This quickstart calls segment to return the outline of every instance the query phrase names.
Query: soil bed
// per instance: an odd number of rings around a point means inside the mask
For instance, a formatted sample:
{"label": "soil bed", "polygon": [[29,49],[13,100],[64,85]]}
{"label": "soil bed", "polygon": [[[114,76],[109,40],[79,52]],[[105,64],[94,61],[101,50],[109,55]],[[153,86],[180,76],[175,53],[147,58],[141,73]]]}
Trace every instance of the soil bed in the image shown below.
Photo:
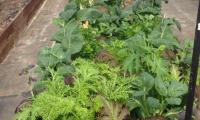
{"label": "soil bed", "polygon": [[31,1],[29,0],[0,0],[0,33],[3,32],[4,29],[13,21],[16,16],[23,8],[25,6]]}

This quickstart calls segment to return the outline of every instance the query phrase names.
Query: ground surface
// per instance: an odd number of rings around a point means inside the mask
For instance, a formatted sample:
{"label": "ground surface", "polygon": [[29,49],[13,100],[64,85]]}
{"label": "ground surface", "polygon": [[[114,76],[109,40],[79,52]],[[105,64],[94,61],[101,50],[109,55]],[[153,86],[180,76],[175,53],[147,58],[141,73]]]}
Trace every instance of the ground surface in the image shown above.
{"label": "ground surface", "polygon": [[1,32],[7,25],[11,23],[11,22],[15,17],[20,10],[22,10],[22,8],[31,0],[0,0],[0,34]]}
{"label": "ground surface", "polygon": [[[38,14],[32,23],[24,33],[21,37],[19,41],[11,51],[8,57],[0,66],[0,120],[11,120],[14,115],[14,111],[16,107],[20,102],[23,99],[28,95],[27,93],[30,89],[28,85],[28,75],[23,75],[19,76],[20,72],[29,65],[33,65],[36,64],[37,56],[40,49],[44,46],[52,44],[49,41],[52,35],[56,30],[55,26],[52,25],[52,18],[58,15],[58,14],[63,8],[67,1],[68,0],[46,0],[45,4],[38,13]],[[181,24],[183,29],[181,33],[177,32],[177,33],[181,39],[185,38],[189,38],[193,39],[196,18],[196,14],[198,5],[197,0],[169,0],[169,4],[164,5],[163,11],[166,17],[174,17],[179,20]]]}
{"label": "ground surface", "polygon": [[164,15],[167,17],[173,17],[181,23],[182,29],[181,33],[178,33],[179,38],[182,40],[188,39],[188,38],[193,40],[194,36],[195,24],[197,15],[198,7],[198,0],[168,0],[169,2],[168,4],[164,4],[163,9]]}
{"label": "ground surface", "polygon": [[7,58],[6,59],[2,64],[0,64],[0,97],[0,120],[12,120],[16,106],[19,104],[22,99],[27,96],[27,91],[29,91],[28,80],[28,75],[23,75],[19,76],[19,74],[23,69],[29,65],[35,64],[36,63],[37,55],[41,47],[45,46],[51,43],[48,41],[52,38],[51,37],[56,30],[56,28],[52,23],[52,19],[57,16],[59,12],[63,10],[64,6],[67,2],[67,0],[46,0],[46,1],[43,6],[39,11],[34,19],[31,24],[22,35],[19,40],[19,41],[11,51]]}

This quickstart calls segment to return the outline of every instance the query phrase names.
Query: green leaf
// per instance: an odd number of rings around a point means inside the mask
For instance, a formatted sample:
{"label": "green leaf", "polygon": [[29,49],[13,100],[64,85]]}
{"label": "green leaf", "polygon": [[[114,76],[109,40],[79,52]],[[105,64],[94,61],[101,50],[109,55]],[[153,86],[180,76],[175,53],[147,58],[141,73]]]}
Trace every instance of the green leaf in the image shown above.
{"label": "green leaf", "polygon": [[56,58],[58,57],[52,56],[50,52],[51,52],[50,48],[44,48],[40,53],[39,55],[38,62],[39,65],[45,67],[50,66],[54,66],[60,61]]}
{"label": "green leaf", "polygon": [[155,88],[158,93],[162,96],[167,96],[168,94],[167,83],[166,83],[163,81],[157,78],[156,77],[155,84]]}
{"label": "green leaf", "polygon": [[69,60],[71,59],[67,58],[71,56],[67,55],[66,51],[64,51],[62,46],[60,45],[62,44],[55,44],[53,48],[45,48],[41,51],[39,55],[39,59],[38,61],[39,65],[47,67],[48,66],[54,67],[59,63],[65,62],[67,63],[71,62]]}
{"label": "green leaf", "polygon": [[91,8],[86,8],[88,9],[83,9],[78,12],[77,15],[78,20],[84,21],[87,20],[97,20],[97,19],[102,17],[102,13],[100,13],[97,9]]}
{"label": "green leaf", "polygon": [[60,13],[60,17],[66,21],[67,22],[72,18],[77,11],[78,9],[76,8],[78,8],[77,4],[73,1],[67,4],[69,5],[66,6],[64,11]]}
{"label": "green leaf", "polygon": [[171,97],[173,98],[167,98],[165,99],[167,103],[167,104],[172,105],[180,105],[182,101],[180,98],[175,98]]}
{"label": "green leaf", "polygon": [[54,120],[58,118],[58,116],[65,114],[69,114],[69,112],[71,112],[74,108],[76,104],[75,103],[74,99],[69,97],[67,98],[57,96],[49,94],[48,92],[44,92],[40,94],[35,98],[35,99],[33,103],[33,106],[38,108],[37,113],[38,116],[42,116],[43,119],[48,120]]}
{"label": "green leaf", "polygon": [[173,80],[177,81],[181,80],[182,76],[181,77],[181,73],[178,66],[174,64],[172,64],[170,71],[171,74],[169,75],[172,77],[169,77]]}
{"label": "green leaf", "polygon": [[177,81],[172,81],[169,87],[168,88],[168,94],[169,92],[168,96],[173,97],[179,97],[187,93],[188,90],[187,85]]}
{"label": "green leaf", "polygon": [[154,29],[149,36],[148,42],[149,42],[153,45],[157,47],[161,46],[159,45],[163,45],[167,46],[168,49],[174,50],[174,48],[180,48],[179,42],[177,40],[173,34],[170,26],[166,25],[162,25],[162,24],[159,26],[154,28]]}
{"label": "green leaf", "polygon": [[60,27],[64,27],[65,23],[65,21],[63,19],[59,18],[54,18],[53,20],[53,24],[54,24]]}
{"label": "green leaf", "polygon": [[60,43],[61,43],[64,37],[64,30],[65,32],[64,28],[62,28],[57,32],[55,33],[52,40],[57,42]]}
{"label": "green leaf", "polygon": [[136,0],[135,2],[134,0],[133,10],[135,13],[145,15],[143,14],[148,14],[159,15],[161,12],[161,0]]}
{"label": "green leaf", "polygon": [[159,108],[160,107],[160,103],[158,99],[152,97],[148,97],[147,100],[148,105],[152,108]]}
{"label": "green leaf", "polygon": [[34,95],[37,95],[42,92],[46,90],[47,88],[47,82],[43,81],[39,81],[34,85],[32,90]]}
{"label": "green leaf", "polygon": [[127,104],[129,108],[129,110],[133,110],[134,109],[142,106],[142,105],[141,101],[140,101],[136,99],[130,99]]}
{"label": "green leaf", "polygon": [[156,55],[159,53],[153,53],[149,55],[146,55],[146,57],[144,57],[144,59],[148,67],[150,67],[150,70],[158,76],[156,77],[160,77],[163,78],[163,76],[166,76],[169,70],[168,67],[168,61],[165,60],[159,56]]}
{"label": "green leaf", "polygon": [[124,60],[123,65],[123,69],[131,73],[132,73],[135,66],[134,62],[135,58],[135,55],[132,55],[128,57]]}
{"label": "green leaf", "polygon": [[155,83],[155,80],[153,76],[148,73],[147,74],[146,72],[142,74],[141,77],[142,87],[146,89],[147,91],[151,90]]}
{"label": "green leaf", "polygon": [[146,46],[145,39],[146,38],[144,33],[140,33],[132,37],[125,41],[126,42],[126,46],[130,49],[132,49],[138,52],[141,52],[139,51],[145,52],[143,51],[141,50],[145,49],[142,47]]}
{"label": "green leaf", "polygon": [[175,19],[172,19],[174,23],[177,27],[180,32],[182,29],[180,22]]}
{"label": "green leaf", "polygon": [[57,72],[62,75],[66,75],[71,74],[74,72],[75,72],[75,68],[73,66],[69,65],[62,65],[60,68],[59,66]]}
{"label": "green leaf", "polygon": [[71,21],[65,26],[64,31],[64,36],[62,42],[61,40],[63,47],[64,45],[64,47],[68,52],[70,54],[74,54],[78,52],[82,49],[83,43],[83,37],[77,24],[76,21],[73,20]]}
{"label": "green leaf", "polygon": [[134,97],[138,97],[143,96],[147,94],[147,92],[143,91],[134,91],[133,95]]}

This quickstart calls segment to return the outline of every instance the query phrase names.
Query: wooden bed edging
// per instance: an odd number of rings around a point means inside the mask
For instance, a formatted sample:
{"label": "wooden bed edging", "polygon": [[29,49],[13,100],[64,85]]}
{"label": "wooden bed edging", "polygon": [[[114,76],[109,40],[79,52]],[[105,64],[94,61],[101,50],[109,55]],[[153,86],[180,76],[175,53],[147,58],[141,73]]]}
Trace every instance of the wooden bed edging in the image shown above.
{"label": "wooden bed edging", "polygon": [[20,33],[22,33],[27,26],[31,19],[35,14],[45,0],[31,0],[16,16],[12,22],[4,29],[2,33],[0,33],[0,63],[5,59],[8,54],[10,50],[18,40]]}

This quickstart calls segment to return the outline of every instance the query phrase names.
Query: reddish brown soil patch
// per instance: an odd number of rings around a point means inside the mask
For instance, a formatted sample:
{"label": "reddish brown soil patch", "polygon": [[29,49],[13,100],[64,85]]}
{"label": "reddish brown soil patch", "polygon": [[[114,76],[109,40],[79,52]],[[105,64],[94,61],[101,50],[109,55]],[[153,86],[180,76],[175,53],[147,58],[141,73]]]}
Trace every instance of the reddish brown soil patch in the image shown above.
{"label": "reddish brown soil patch", "polygon": [[96,57],[96,61],[99,62],[103,62],[107,63],[112,66],[113,66],[113,67],[118,65],[118,61],[109,53],[105,50],[103,50],[99,52]]}

